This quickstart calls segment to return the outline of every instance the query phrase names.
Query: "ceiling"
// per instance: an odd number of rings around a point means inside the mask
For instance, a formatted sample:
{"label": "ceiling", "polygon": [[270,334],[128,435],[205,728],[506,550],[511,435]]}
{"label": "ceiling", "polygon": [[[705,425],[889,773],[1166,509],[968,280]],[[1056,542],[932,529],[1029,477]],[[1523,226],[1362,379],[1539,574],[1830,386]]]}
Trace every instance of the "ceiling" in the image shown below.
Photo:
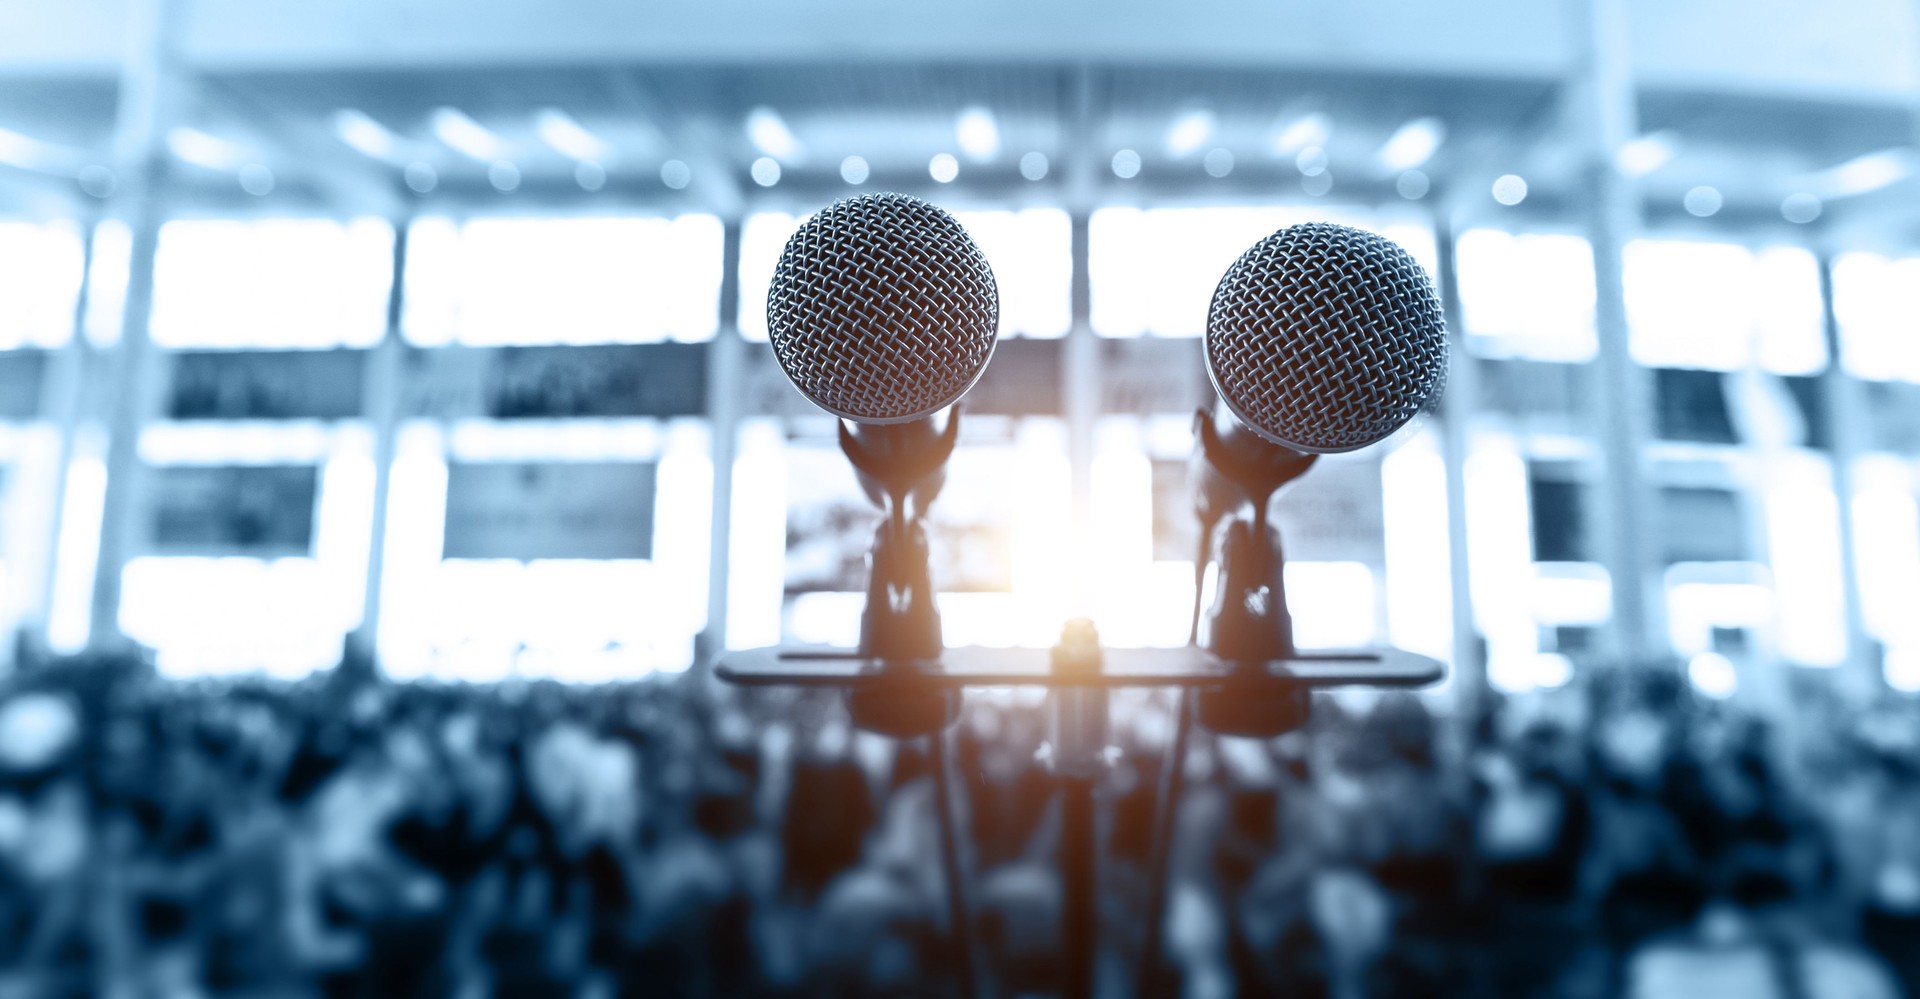
{"label": "ceiling", "polygon": [[[1394,0],[1321,7],[1206,0],[1176,18],[1141,0],[1110,6],[994,0],[904,23],[866,0],[839,0],[801,30],[787,6],[751,0],[658,9],[650,20],[608,0],[565,0],[544,17],[526,3],[468,4],[456,30],[451,0],[299,5],[173,0],[182,25],[172,80],[177,125],[214,140],[212,154],[159,157],[171,212],[568,211],[615,205],[739,212],[759,205],[805,207],[859,188],[889,188],[985,203],[1264,200],[1400,201],[1407,189],[1384,150],[1410,123],[1440,141],[1420,163],[1426,199],[1471,217],[1564,219],[1587,209],[1595,145],[1578,114],[1583,6],[1501,0],[1447,10]],[[1780,204],[1796,192],[1823,195],[1816,232],[1905,244],[1920,230],[1912,152],[1920,66],[1912,0],[1844,0],[1814,18],[1792,4],[1703,2],[1669,16],[1667,6],[1631,0],[1640,158],[1632,168],[1654,224],[1790,232]],[[40,46],[1,42],[0,211],[67,212],[95,201],[77,181],[85,166],[112,166],[123,39],[98,44],[132,0],[23,0],[0,24],[39,34]],[[1763,72],[1730,69],[1725,49],[1770,53],[1799,53]],[[958,123],[971,110],[992,122],[993,149],[963,147]],[[1492,180],[1509,172],[1527,179],[1527,201],[1507,209],[1490,196]],[[1725,205],[1704,222],[1681,208],[1688,191],[1711,185]],[[447,138],[448,108],[484,133],[479,153]],[[346,141],[343,111],[384,135],[371,152]],[[53,151],[39,160],[7,155],[9,135]],[[950,154],[958,177],[943,186],[930,177],[930,160]],[[786,137],[772,148],[753,125],[771,112]],[[777,160],[778,183],[756,183],[754,162]],[[863,160],[867,176],[856,185],[842,178],[848,156]],[[1045,156],[1045,177],[1023,176],[1022,156]],[[266,168],[272,184],[242,184],[242,167]],[[1712,44],[1681,45],[1720,23]],[[1137,173],[1115,167],[1127,150],[1138,156]],[[857,32],[830,15],[867,17]],[[555,119],[580,141],[555,142]],[[1650,30],[1664,16],[1683,37]]]}

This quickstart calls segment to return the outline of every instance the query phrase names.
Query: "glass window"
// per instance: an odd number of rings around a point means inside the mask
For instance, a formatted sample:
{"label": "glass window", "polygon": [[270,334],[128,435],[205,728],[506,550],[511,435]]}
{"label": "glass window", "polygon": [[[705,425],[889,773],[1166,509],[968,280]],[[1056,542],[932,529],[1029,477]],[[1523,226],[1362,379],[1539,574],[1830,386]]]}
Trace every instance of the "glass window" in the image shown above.
{"label": "glass window", "polygon": [[[699,421],[574,420],[532,425],[504,425],[481,420],[455,424],[449,433],[427,422],[406,425],[398,438],[393,473],[380,645],[382,665],[397,679],[496,680],[513,677],[602,682],[688,668],[693,660],[695,635],[705,626],[712,489],[708,434]],[[599,516],[622,487],[650,479],[653,487],[648,557],[582,558],[567,549],[586,533],[620,529],[626,511]],[[449,475],[464,469],[486,495],[464,495],[453,518],[448,503]],[[557,524],[591,525],[557,530],[517,530],[528,510]],[[448,542],[452,522],[467,537]],[[476,557],[446,558],[456,547]]]}
{"label": "glass window", "polygon": [[470,346],[682,342],[709,340],[717,327],[723,229],[714,215],[694,214],[677,217],[527,218],[485,218],[459,223],[446,219],[423,219],[413,224],[410,235],[403,327],[408,341],[425,346],[457,344]]}
{"label": "glass window", "polygon": [[742,228],[739,265],[740,299],[738,321],[742,335],[750,340],[764,341],[768,339],[766,320],[766,303],[767,291],[786,243],[801,223],[802,218],[783,213],[758,213],[747,217]]}
{"label": "glass window", "polygon": [[373,521],[374,462],[372,437],[359,428],[275,427],[269,431],[212,425],[155,427],[142,436],[142,455],[155,465],[148,474],[154,530],[149,554],[130,560],[124,571],[119,623],[125,634],[154,649],[161,673],[178,677],[256,671],[291,678],[338,663],[346,634],[359,623],[364,605],[368,539]]}
{"label": "glass window", "polygon": [[1456,257],[1461,310],[1472,349],[1485,356],[1568,362],[1590,361],[1598,350],[1595,329],[1595,277],[1590,243],[1581,236],[1549,233],[1513,233],[1491,229],[1473,229],[1460,234]]}
{"label": "glass window", "polygon": [[990,260],[1001,303],[1001,335],[1041,338],[1064,337],[1071,325],[1071,221],[1066,212],[1056,209],[1031,209],[1022,211],[986,211],[954,213]]}
{"label": "glass window", "polygon": [[383,220],[270,219],[257,221],[183,220],[168,222],[161,228],[155,266],[151,334],[155,343],[169,347],[256,347],[319,348],[372,345],[384,332],[392,268],[392,230]]}
{"label": "glass window", "polygon": [[1796,247],[1769,247],[1757,252],[1735,244],[1642,239],[1630,242],[1624,251],[1623,266],[1632,353],[1639,362],[1653,366],[1736,370],[1754,366],[1780,374],[1806,374],[1821,371],[1826,362],[1817,261],[1809,251]]}
{"label": "glass window", "polygon": [[1214,291],[1226,270],[1251,246],[1284,226],[1311,221],[1327,221],[1375,231],[1398,242],[1432,273],[1435,257],[1431,227],[1415,222],[1302,206],[1254,207],[1234,206],[1148,209],[1118,207],[1096,210],[1089,222],[1091,301],[1091,322],[1096,333],[1107,337],[1156,336],[1193,337],[1204,333],[1207,311]]}
{"label": "glass window", "polygon": [[7,303],[0,311],[0,350],[25,346],[54,347],[66,342],[73,330],[84,257],[79,230],[70,224],[42,224],[22,222],[0,222],[0,302]]}
{"label": "glass window", "polygon": [[1832,276],[1835,314],[1845,369],[1856,376],[1878,380],[1901,379],[1920,383],[1920,299],[1916,299],[1913,290],[1920,287],[1920,257],[1890,258],[1866,253],[1847,253],[1835,259]]}

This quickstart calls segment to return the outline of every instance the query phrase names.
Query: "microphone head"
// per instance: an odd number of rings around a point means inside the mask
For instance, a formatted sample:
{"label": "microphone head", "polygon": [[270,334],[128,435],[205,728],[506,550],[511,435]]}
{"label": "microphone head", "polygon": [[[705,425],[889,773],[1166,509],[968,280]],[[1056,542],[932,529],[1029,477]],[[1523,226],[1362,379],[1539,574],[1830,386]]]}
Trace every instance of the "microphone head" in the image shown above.
{"label": "microphone head", "polygon": [[912,197],[886,192],[845,199],[813,215],[789,238],[768,291],[768,330],[778,361],[803,396],[836,416],[863,423],[897,423],[924,417],[957,401],[979,377],[989,361],[997,336],[999,312],[996,284],[985,257],[962,226],[944,210]]}
{"label": "microphone head", "polygon": [[1286,227],[1254,245],[1229,268],[1212,297],[1204,343],[1208,374],[1227,407],[1248,427],[1271,442],[1303,452],[1332,453],[1355,450],[1387,438],[1437,398],[1445,375],[1446,343],[1443,310],[1428,275],[1406,251],[1388,239],[1365,231],[1324,222]]}

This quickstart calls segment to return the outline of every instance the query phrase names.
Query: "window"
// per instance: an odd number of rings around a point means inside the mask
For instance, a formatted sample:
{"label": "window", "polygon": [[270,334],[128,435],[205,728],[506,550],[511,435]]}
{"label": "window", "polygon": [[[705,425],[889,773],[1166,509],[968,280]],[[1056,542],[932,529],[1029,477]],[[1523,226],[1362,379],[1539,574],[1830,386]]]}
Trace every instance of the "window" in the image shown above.
{"label": "window", "polygon": [[[394,677],[474,681],[545,677],[573,681],[607,681],[687,668],[694,661],[694,637],[705,625],[712,496],[708,432],[699,420],[544,420],[515,425],[476,420],[456,423],[448,429],[422,422],[402,426],[393,471],[380,646],[382,663]],[[463,495],[450,503],[449,483],[462,485]],[[650,501],[631,494],[652,484]],[[582,552],[582,538],[601,539]]]}
{"label": "window", "polygon": [[1207,311],[1214,291],[1226,270],[1251,246],[1285,226],[1311,221],[1333,222],[1375,231],[1404,246],[1431,274],[1435,259],[1431,228],[1423,224],[1303,207],[1107,208],[1095,212],[1089,222],[1092,326],[1101,336],[1198,336],[1204,333]]}
{"label": "window", "polygon": [[1920,303],[1912,292],[1920,286],[1920,256],[1892,259],[1868,253],[1847,253],[1835,259],[1832,272],[1834,307],[1843,361],[1848,371],[1856,376],[1878,380],[1899,379],[1920,383]]}
{"label": "window", "polygon": [[257,221],[187,220],[168,222],[161,228],[155,266],[153,307],[149,326],[154,343],[167,347],[250,347],[317,348],[372,345],[385,330],[392,266],[392,230],[381,220],[270,219]]}
{"label": "window", "polygon": [[0,222],[0,302],[7,303],[0,311],[0,350],[21,347],[54,347],[65,343],[72,334],[83,266],[83,251],[79,229],[69,224],[39,224],[23,222]]}
{"label": "window", "polygon": [[408,341],[422,346],[462,345],[471,346],[680,342],[709,340],[717,329],[723,229],[715,216],[696,214],[677,217],[557,218],[485,218],[459,223],[443,218],[417,220],[410,231],[403,326]]}
{"label": "window", "polygon": [[1459,235],[1456,259],[1461,310],[1472,349],[1483,356],[1565,362],[1591,361],[1597,350],[1595,326],[1595,278],[1591,247],[1586,239],[1577,235],[1542,233],[1513,233],[1490,229],[1471,229]]}
{"label": "window", "polygon": [[738,321],[742,335],[749,340],[764,341],[768,339],[766,320],[767,291],[786,243],[801,223],[801,218],[782,213],[758,213],[747,217],[742,227],[739,261],[740,300]]}
{"label": "window", "polygon": [[1827,363],[1817,262],[1809,251],[1796,247],[1771,247],[1756,251],[1735,244],[1642,239],[1630,242],[1624,251],[1623,266],[1632,355],[1649,366],[1737,370],[1754,367],[1780,374],[1806,374],[1820,371]]}
{"label": "window", "polygon": [[1066,212],[1056,209],[1031,209],[1020,211],[955,212],[955,216],[973,237],[992,267],[1000,299],[1001,335],[1056,339],[1065,335],[1071,325],[1071,221]]}

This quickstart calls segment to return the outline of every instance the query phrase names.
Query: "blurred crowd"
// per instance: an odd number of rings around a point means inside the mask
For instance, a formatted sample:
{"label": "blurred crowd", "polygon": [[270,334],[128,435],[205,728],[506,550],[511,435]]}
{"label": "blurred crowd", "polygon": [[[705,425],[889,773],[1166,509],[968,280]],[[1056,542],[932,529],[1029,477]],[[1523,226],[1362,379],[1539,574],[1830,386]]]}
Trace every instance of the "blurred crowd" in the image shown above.
{"label": "blurred crowd", "polygon": [[[943,996],[955,976],[928,745],[854,731],[835,694],[813,691],[739,692],[697,672],[603,687],[394,685],[349,668],[305,681],[163,681],[137,661],[83,658],[15,672],[0,691],[0,997],[383,996]],[[1440,718],[1415,694],[1320,697],[1307,728],[1267,742],[1193,734],[1170,860],[1163,967],[1139,981],[1155,786],[1176,713],[1167,691],[1115,694],[1113,763],[1100,789],[1102,992],[1223,996],[1920,997],[1920,703],[1894,698],[1867,706],[1807,695],[1788,726],[1694,694],[1676,670],[1616,667],[1557,690],[1491,702],[1468,719]],[[1047,995],[1058,975],[1060,809],[1045,762],[1046,704],[1036,693],[969,694],[948,743],[979,975],[997,996]]]}

